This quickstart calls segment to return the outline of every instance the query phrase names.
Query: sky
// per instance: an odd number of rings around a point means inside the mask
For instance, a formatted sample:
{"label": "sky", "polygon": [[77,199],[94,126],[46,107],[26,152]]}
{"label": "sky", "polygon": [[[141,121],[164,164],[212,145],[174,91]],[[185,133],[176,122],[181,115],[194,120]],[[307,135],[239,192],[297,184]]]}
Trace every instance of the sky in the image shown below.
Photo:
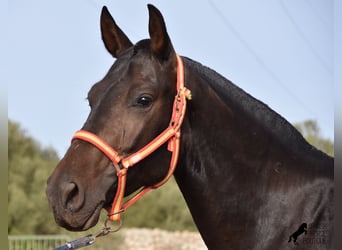
{"label": "sky", "polygon": [[147,3],[153,3],[163,14],[171,40],[177,53],[191,58],[213,69],[253,96],[261,101],[292,123],[312,119],[317,121],[323,137],[334,140],[334,85],[333,76],[334,50],[333,46],[334,30],[333,20],[334,5],[332,0],[206,0],[140,1],[62,0],[57,1],[35,0],[10,0],[8,4],[9,21],[8,36],[9,49],[4,51],[5,60],[9,67],[3,81],[7,82],[8,100],[8,118],[19,123],[27,132],[44,146],[51,146],[57,150],[59,156],[63,156],[69,145],[73,133],[82,127],[89,113],[89,108],[86,99],[88,91],[93,84],[102,79],[114,61],[105,49],[101,40],[99,19],[102,6],[106,5],[119,26],[134,43],[142,39],[148,38],[148,18]]}

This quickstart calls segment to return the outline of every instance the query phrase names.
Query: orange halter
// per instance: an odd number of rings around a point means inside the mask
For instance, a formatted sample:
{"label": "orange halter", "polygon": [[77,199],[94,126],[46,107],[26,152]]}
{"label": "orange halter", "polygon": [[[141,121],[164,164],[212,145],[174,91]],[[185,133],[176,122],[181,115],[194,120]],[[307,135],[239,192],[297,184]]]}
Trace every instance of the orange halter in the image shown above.
{"label": "orange halter", "polygon": [[[181,57],[177,55],[177,60],[178,64],[177,71],[177,94],[174,99],[173,110],[169,125],[162,133],[141,149],[125,158],[119,155],[117,151],[110,146],[102,139],[93,133],[83,130],[76,132],[72,139],[80,139],[88,142],[92,144],[104,153],[112,162],[117,171],[118,180],[117,191],[110,210],[108,208],[108,216],[110,221],[119,221],[121,213],[133,204],[149,191],[157,188],[167,182],[174,172],[178,160],[180,145],[181,127],[186,111],[186,99],[191,100],[191,91],[184,86],[184,67]],[[168,172],[164,179],[154,185],[144,188],[124,205],[123,202],[126,184],[126,176],[128,168],[131,167],[151,154],[168,141],[168,149],[172,154]]]}

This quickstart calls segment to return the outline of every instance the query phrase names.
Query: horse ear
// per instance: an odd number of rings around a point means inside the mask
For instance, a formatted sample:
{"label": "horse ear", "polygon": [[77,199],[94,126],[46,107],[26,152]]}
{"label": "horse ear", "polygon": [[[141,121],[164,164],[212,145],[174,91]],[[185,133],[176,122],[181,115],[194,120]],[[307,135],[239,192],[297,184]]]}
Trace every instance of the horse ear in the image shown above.
{"label": "horse ear", "polygon": [[117,25],[108,10],[106,6],[105,5],[102,9],[101,16],[101,29],[102,39],[106,48],[111,55],[116,58],[117,58],[120,53],[133,45],[126,35],[124,33]]}
{"label": "horse ear", "polygon": [[152,51],[160,58],[163,60],[167,60],[172,54],[175,54],[171,41],[167,32],[165,23],[162,15],[158,9],[152,5],[148,3],[149,17],[149,31]]}

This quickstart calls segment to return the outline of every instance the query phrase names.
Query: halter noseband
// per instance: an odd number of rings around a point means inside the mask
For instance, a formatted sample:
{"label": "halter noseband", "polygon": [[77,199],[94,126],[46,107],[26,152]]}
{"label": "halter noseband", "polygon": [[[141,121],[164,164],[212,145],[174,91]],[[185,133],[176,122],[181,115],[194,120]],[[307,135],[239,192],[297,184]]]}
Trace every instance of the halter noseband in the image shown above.
{"label": "halter noseband", "polygon": [[[124,158],[114,149],[98,136],[90,132],[83,130],[77,131],[71,140],[79,139],[90,143],[103,152],[111,161],[116,169],[118,178],[117,191],[110,210],[108,208],[108,219],[112,221],[119,221],[121,213],[138,200],[149,191],[157,188],[167,182],[174,172],[178,160],[180,145],[181,127],[186,111],[186,99],[191,100],[191,91],[184,86],[184,67],[181,57],[177,55],[177,60],[178,64],[177,69],[177,94],[174,100],[172,115],[169,125],[162,133],[145,146],[136,152]],[[126,184],[126,180],[127,170],[151,154],[168,141],[168,149],[172,154],[169,169],[167,174],[162,181],[151,186],[145,187],[125,204],[123,202]]]}

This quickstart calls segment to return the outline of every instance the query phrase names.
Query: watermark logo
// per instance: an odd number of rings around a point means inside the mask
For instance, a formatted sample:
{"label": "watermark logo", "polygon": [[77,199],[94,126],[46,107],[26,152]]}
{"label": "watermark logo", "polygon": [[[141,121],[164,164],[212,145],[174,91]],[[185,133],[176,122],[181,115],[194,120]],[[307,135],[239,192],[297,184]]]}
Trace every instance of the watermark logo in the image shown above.
{"label": "watermark logo", "polygon": [[288,242],[291,242],[293,239],[293,243],[296,245],[298,244],[297,240],[299,236],[303,234],[307,234],[307,223],[303,223],[299,226],[298,230],[291,234],[289,238]]}
{"label": "watermark logo", "polygon": [[295,232],[292,233],[289,237],[288,243],[290,244],[294,244],[296,246],[300,244],[301,245],[319,245],[323,246],[328,244],[329,236],[329,224],[327,223],[322,223],[318,226],[313,224],[302,223]]}

